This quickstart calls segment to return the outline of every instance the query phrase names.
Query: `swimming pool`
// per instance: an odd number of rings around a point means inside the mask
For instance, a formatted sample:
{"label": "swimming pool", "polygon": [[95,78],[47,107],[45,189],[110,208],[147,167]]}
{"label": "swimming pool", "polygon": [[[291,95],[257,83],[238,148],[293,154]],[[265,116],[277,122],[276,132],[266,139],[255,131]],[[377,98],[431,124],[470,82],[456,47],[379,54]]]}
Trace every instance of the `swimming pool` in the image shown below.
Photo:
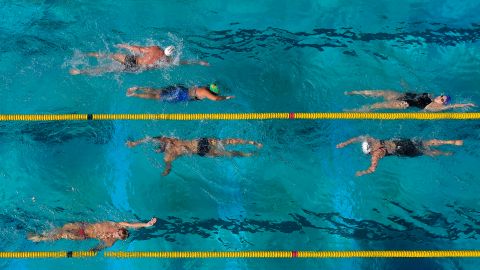
{"label": "swimming pool", "polygon": [[[3,251],[86,250],[95,245],[95,241],[64,241],[34,244],[25,239],[27,232],[46,230],[72,221],[145,220],[155,215],[159,220],[154,228],[135,231],[127,241],[117,243],[108,250],[155,251],[293,250],[478,249],[478,173],[475,169],[480,157],[476,150],[479,146],[479,121],[368,121],[364,120],[272,121],[194,121],[190,122],[136,121],[0,123],[2,137],[0,170],[2,207],[1,230]],[[366,104],[366,98],[344,96],[344,91],[359,89],[402,89],[402,80],[414,91],[448,92],[455,101],[479,103],[480,67],[478,3],[474,1],[383,1],[266,1],[262,2],[184,1],[152,3],[148,1],[5,1],[0,4],[1,16],[0,113],[190,113],[316,111],[336,112]],[[474,267],[475,261],[462,259],[432,259],[244,260],[117,260],[98,257],[81,261],[82,267],[137,268],[148,266],[168,268],[218,268],[235,269],[295,267],[307,269],[315,266],[353,268],[363,267],[383,269],[414,267],[425,269]],[[144,44],[177,45],[185,58],[209,60],[211,67],[188,66],[138,73],[116,73],[97,76],[69,76],[68,69],[82,64],[94,65],[95,61],[81,56],[81,51],[115,51],[114,45],[121,42]],[[163,157],[147,146],[129,150],[124,144],[127,139],[159,134],[189,139],[209,136],[222,138],[237,137],[261,141],[265,146],[257,157],[240,159],[181,158],[175,162],[173,172],[167,177],[161,177]],[[390,158],[382,160],[376,174],[356,178],[355,171],[366,168],[369,162],[358,146],[335,150],[336,143],[361,134],[382,138],[401,137],[463,139],[466,146],[459,148],[443,147],[456,153],[451,157]],[[126,88],[133,86],[164,86],[177,83],[203,84],[217,81],[223,92],[235,95],[236,99],[220,102],[201,101],[184,104],[169,104],[125,97]],[[79,267],[80,262],[72,259],[2,260],[1,267],[14,269]]]}

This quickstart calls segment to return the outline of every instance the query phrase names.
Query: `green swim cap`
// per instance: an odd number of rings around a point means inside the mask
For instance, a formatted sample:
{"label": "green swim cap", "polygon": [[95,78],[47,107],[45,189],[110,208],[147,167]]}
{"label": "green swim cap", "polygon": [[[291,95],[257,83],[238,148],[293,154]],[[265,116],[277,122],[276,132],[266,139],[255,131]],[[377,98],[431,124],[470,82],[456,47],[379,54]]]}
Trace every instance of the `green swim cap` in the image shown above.
{"label": "green swim cap", "polygon": [[211,85],[210,83],[209,89],[210,91],[216,94],[219,94],[219,90],[217,85],[212,83]]}

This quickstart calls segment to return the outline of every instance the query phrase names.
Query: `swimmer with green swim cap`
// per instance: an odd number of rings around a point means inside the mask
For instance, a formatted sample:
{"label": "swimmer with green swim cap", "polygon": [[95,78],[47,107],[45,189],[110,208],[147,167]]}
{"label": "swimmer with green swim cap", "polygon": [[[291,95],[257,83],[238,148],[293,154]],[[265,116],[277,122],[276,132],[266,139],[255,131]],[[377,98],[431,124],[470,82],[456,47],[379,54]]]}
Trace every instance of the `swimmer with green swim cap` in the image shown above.
{"label": "swimmer with green swim cap", "polygon": [[234,96],[219,96],[220,91],[218,86],[214,83],[204,86],[193,86],[188,88],[182,85],[173,85],[161,88],[139,87],[132,87],[127,90],[126,96],[131,97],[135,97],[147,99],[154,99],[166,102],[170,102],[175,103],[179,102],[196,101],[200,100],[207,99],[215,101],[219,101],[226,100],[234,98]]}

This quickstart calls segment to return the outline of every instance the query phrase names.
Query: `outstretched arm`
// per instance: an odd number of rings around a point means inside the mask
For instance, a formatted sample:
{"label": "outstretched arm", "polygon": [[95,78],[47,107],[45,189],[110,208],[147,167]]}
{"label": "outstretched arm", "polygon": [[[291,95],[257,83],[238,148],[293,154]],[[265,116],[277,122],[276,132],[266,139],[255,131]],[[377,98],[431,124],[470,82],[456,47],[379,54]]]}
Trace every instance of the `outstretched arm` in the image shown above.
{"label": "outstretched arm", "polygon": [[373,173],[376,169],[378,164],[378,162],[381,158],[380,154],[374,153],[371,158],[371,164],[369,168],[367,170],[359,171],[356,172],[356,176],[361,176],[367,174]]}
{"label": "outstretched arm", "polygon": [[143,223],[136,223],[122,222],[116,223],[119,225],[125,228],[133,228],[135,229],[149,227],[153,226],[156,222],[157,220],[156,218],[152,218],[149,222]]}
{"label": "outstretched arm", "polygon": [[202,60],[182,60],[178,62],[180,63],[178,64],[183,65],[197,65],[207,66],[211,65],[207,62]]}
{"label": "outstretched arm", "polygon": [[134,147],[140,144],[150,142],[156,139],[149,136],[148,136],[144,138],[136,141],[130,141],[130,140],[126,142],[126,145],[129,147]]}
{"label": "outstretched arm", "polygon": [[123,48],[128,50],[134,53],[144,53],[149,51],[150,49],[150,47],[139,46],[126,44],[117,44],[118,49],[119,48]]}
{"label": "outstretched arm", "polygon": [[235,97],[236,96],[220,96],[212,94],[210,91],[206,91],[206,93],[204,93],[204,96],[210,100],[217,101],[219,101],[231,99]]}
{"label": "outstretched arm", "polygon": [[350,139],[344,142],[340,143],[336,145],[336,148],[342,148],[350,144],[360,142],[368,138],[367,136],[359,136]]}
{"label": "outstretched arm", "polygon": [[427,111],[434,111],[434,112],[438,111],[442,111],[455,108],[456,108],[475,107],[476,105],[472,103],[469,103],[465,104],[455,104],[443,106],[433,107],[429,108],[428,106],[424,109]]}

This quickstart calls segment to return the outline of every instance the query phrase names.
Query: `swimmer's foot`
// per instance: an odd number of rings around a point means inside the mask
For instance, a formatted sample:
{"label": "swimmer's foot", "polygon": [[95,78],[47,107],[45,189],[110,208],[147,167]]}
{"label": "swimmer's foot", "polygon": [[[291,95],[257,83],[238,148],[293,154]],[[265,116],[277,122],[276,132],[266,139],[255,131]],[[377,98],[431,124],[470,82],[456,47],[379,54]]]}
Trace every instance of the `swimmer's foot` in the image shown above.
{"label": "swimmer's foot", "polygon": [[72,75],[77,75],[81,74],[81,71],[77,69],[70,69],[69,73]]}
{"label": "swimmer's foot", "polygon": [[138,90],[138,87],[131,87],[130,89],[129,87],[126,93],[126,96],[129,97],[133,96],[135,95],[135,91]]}
{"label": "swimmer's foot", "polygon": [[347,112],[370,112],[371,110],[367,108],[358,108],[356,109],[345,109],[342,111]]}
{"label": "swimmer's foot", "polygon": [[362,91],[346,91],[345,90],[344,95],[361,95],[364,94],[360,92]]}
{"label": "swimmer's foot", "polygon": [[253,142],[253,146],[254,145],[259,149],[263,147],[263,144],[255,142]]}
{"label": "swimmer's foot", "polygon": [[457,146],[462,146],[464,142],[462,141],[464,140],[455,140],[453,144]]}
{"label": "swimmer's foot", "polygon": [[103,55],[99,53],[95,52],[92,52],[85,54],[90,57],[93,57],[98,58],[103,57]]}

